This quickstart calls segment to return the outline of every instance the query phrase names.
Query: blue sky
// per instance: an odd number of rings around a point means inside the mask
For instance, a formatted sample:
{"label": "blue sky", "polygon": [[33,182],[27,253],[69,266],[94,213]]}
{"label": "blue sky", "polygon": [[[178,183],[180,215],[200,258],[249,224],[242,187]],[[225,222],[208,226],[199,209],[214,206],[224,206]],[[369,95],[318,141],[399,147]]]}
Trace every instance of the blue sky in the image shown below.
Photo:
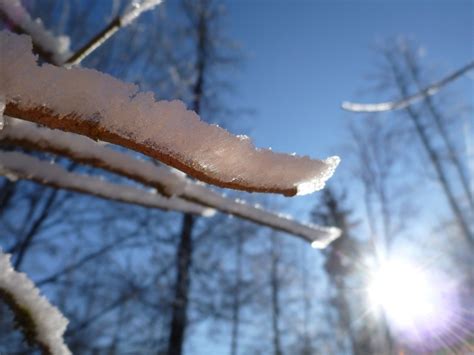
{"label": "blue sky", "polygon": [[344,130],[347,120],[352,117],[339,109],[342,100],[362,98],[370,101],[374,96],[357,97],[357,92],[368,86],[364,76],[372,72],[376,53],[370,48],[378,41],[398,35],[405,35],[415,39],[427,49],[428,62],[436,64],[447,71],[462,65],[474,57],[474,1],[450,0],[413,0],[409,1],[381,0],[323,0],[307,1],[236,0],[228,2],[227,29],[230,37],[240,43],[246,56],[245,62],[236,78],[237,95],[235,105],[256,109],[256,114],[251,118],[252,136],[258,146],[271,146],[274,150],[289,151],[316,156],[338,153],[337,146],[345,137]]}
{"label": "blue sky", "polygon": [[[342,155],[343,161],[336,175],[343,174],[346,167],[341,146],[348,137],[347,128],[349,120],[363,118],[343,111],[339,107],[343,100],[359,100],[367,102],[386,100],[392,98],[368,92],[360,95],[361,90],[369,88],[365,77],[374,71],[375,58],[374,43],[401,35],[417,41],[426,51],[426,63],[434,65],[439,73],[447,73],[465,64],[474,58],[474,1],[450,0],[316,0],[312,1],[294,0],[227,0],[228,16],[224,24],[227,35],[240,44],[246,57],[243,66],[236,71],[233,83],[237,92],[232,103],[235,107],[253,108],[256,114],[248,118],[247,126],[256,145],[260,147],[272,147],[275,151],[290,152],[321,158],[331,155]],[[276,209],[289,209],[296,218],[304,220],[315,201],[315,195],[289,199],[279,198]],[[472,79],[463,78],[455,85],[463,85],[472,89]],[[435,220],[443,212],[431,206],[429,213]],[[195,337],[192,344],[198,344],[200,339],[206,344],[206,339]],[[227,350],[225,340],[221,351]],[[238,124],[232,131],[238,130]],[[353,191],[353,182],[349,187]]]}
{"label": "blue sky", "polygon": [[[343,112],[339,107],[343,100],[358,100],[369,102],[391,99],[385,96],[360,91],[369,87],[366,76],[374,71],[376,55],[373,49],[375,42],[401,35],[415,40],[426,49],[426,63],[436,66],[438,73],[446,73],[463,65],[474,58],[474,1],[452,0],[358,0],[317,0],[313,1],[253,0],[226,0],[228,15],[224,24],[227,35],[240,44],[245,55],[244,65],[236,71],[234,83],[237,92],[232,103],[235,107],[253,108],[256,113],[246,121],[256,146],[271,147],[276,151],[289,152],[320,158],[342,154],[341,145],[347,138],[347,125],[349,120],[362,117]],[[291,201],[303,210],[308,210],[307,203],[313,203],[315,197],[303,197]],[[472,85],[472,79],[462,78],[459,85]],[[343,174],[346,167],[343,162],[336,174]]]}
{"label": "blue sky", "polygon": [[[427,62],[439,66],[439,73],[448,72],[474,59],[474,0],[299,0],[226,0],[228,15],[224,24],[226,33],[241,45],[246,57],[244,64],[234,73],[233,80],[236,91],[231,103],[235,108],[250,108],[256,110],[245,126],[250,127],[252,139],[260,147],[272,147],[275,151],[294,152],[318,158],[341,153],[343,161],[337,174],[346,168],[340,146],[347,138],[346,125],[355,116],[342,111],[339,106],[343,100],[358,99],[369,102],[390,98],[368,94],[361,97],[357,92],[367,87],[365,76],[373,71],[376,56],[371,48],[376,41],[399,35],[403,35],[415,39],[427,49]],[[289,206],[307,213],[316,200],[314,196],[284,200],[286,205],[279,204],[278,209]],[[204,333],[197,341],[200,346],[212,345]],[[465,78],[460,80],[460,85],[471,85],[474,81]],[[227,339],[223,339],[223,351],[228,349]],[[297,219],[304,219],[299,213],[293,213]],[[237,125],[231,131],[239,134]],[[220,344],[212,344],[215,350]]]}

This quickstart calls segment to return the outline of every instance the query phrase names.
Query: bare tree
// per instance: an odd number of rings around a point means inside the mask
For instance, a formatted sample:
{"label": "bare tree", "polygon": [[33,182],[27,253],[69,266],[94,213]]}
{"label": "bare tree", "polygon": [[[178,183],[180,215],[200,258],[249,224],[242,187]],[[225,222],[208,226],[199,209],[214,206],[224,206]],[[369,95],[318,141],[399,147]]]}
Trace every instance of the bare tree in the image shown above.
{"label": "bare tree", "polygon": [[[451,168],[443,158],[444,149],[440,150],[435,143],[436,137],[433,132],[429,128],[433,121],[437,130],[448,149],[450,160],[457,172],[466,196],[466,200],[470,201],[470,192],[464,177],[459,158],[453,158],[453,154],[456,155],[443,127],[442,118],[434,107],[430,97],[425,97],[423,102],[427,105],[430,114],[425,116],[413,107],[409,106],[405,108],[405,112],[413,126],[416,135],[436,175],[437,180],[448,202],[450,208],[458,223],[460,229],[470,247],[473,248],[474,238],[471,230],[460,202],[456,195],[455,180],[450,178],[448,170]],[[413,58],[413,54],[407,56],[405,47],[401,48],[396,46],[384,49],[382,53],[387,62],[392,74],[393,79],[393,83],[402,97],[408,96],[410,84],[414,78],[418,84],[418,69],[414,65]],[[400,63],[400,56],[410,65],[406,71]]]}

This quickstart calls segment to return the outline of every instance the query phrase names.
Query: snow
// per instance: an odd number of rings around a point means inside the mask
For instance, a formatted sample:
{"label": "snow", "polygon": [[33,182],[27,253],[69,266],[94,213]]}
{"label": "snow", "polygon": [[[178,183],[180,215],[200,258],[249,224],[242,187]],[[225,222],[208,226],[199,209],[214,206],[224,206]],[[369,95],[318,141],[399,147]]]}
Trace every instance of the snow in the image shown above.
{"label": "snow", "polygon": [[211,216],[216,212],[212,209],[203,207],[199,205],[176,198],[165,198],[157,194],[155,189],[147,191],[125,185],[110,183],[100,178],[72,173],[67,171],[58,165],[37,159],[31,156],[18,152],[8,152],[0,151],[0,174],[9,177],[24,179],[29,179],[41,183],[52,186],[95,195],[96,196],[117,201],[166,210],[197,214],[207,217]]}
{"label": "snow", "polygon": [[125,26],[128,25],[144,12],[151,10],[161,3],[163,0],[133,0],[125,10],[125,11],[121,18],[121,24]]}
{"label": "snow", "polygon": [[254,222],[269,227],[297,236],[301,237],[305,240],[311,242],[312,247],[322,249],[341,235],[340,230],[334,227],[325,227],[308,223],[302,223],[294,220],[290,217],[282,214],[278,214],[267,211],[258,205],[253,206],[240,199],[233,200],[225,197],[198,184],[188,185],[185,191],[185,195],[197,201],[204,201],[211,206],[214,206],[222,211]]}
{"label": "snow", "polygon": [[427,97],[432,96],[439,92],[444,86],[452,82],[474,69],[474,61],[471,61],[466,65],[451,73],[447,76],[436,82],[426,87],[420,91],[414,94],[401,99],[402,100],[377,103],[371,103],[367,104],[350,102],[346,101],[342,103],[342,109],[353,112],[362,113],[384,112],[406,108],[412,104],[426,98]]}
{"label": "snow", "polygon": [[41,107],[52,110],[65,120],[67,115],[74,114],[74,122],[87,120],[112,133],[146,147],[148,151],[158,151],[176,160],[174,166],[182,169],[183,165],[191,169],[190,174],[221,186],[238,185],[249,191],[293,191],[287,194],[307,194],[323,188],[326,180],[331,177],[340,159],[336,157],[319,160],[273,152],[269,149],[257,149],[248,138],[231,134],[220,127],[203,122],[195,112],[186,109],[181,101],[156,101],[152,92],[139,92],[136,85],[126,83],[94,70],[79,68],[65,69],[46,64],[38,66],[31,52],[32,47],[30,38],[3,31],[0,35],[2,81],[0,85],[0,92],[6,96],[7,103],[13,103],[24,110]]}
{"label": "snow", "polygon": [[63,339],[63,335],[68,323],[66,319],[57,308],[50,304],[44,296],[40,295],[40,291],[35,286],[33,282],[23,273],[16,272],[11,265],[11,255],[3,253],[0,248],[0,289],[9,292],[14,298],[16,303],[30,313],[36,327],[36,337],[38,341],[48,347],[53,355],[66,355],[71,353],[65,344]]}
{"label": "snow", "polygon": [[[393,110],[397,108],[397,102],[385,102],[374,104],[366,104],[356,103],[345,101],[341,105],[344,110],[355,112],[365,112],[369,113],[376,112],[382,112],[389,111]],[[402,108],[408,106],[408,104],[404,104]]]}
{"label": "snow", "polygon": [[227,198],[216,192],[211,190],[206,185],[196,183],[186,178],[183,174],[111,149],[101,144],[82,136],[55,130],[39,127],[35,124],[17,119],[9,118],[7,127],[0,134],[0,140],[8,139],[15,144],[28,143],[33,146],[47,151],[66,154],[77,161],[98,163],[102,167],[115,173],[123,174],[143,184],[158,188],[170,196],[177,196],[187,200],[196,202],[256,223],[274,228],[291,234],[300,236],[311,242],[315,242],[317,247],[323,248],[340,234],[338,229],[310,224],[306,224],[295,221],[289,217],[266,211],[257,205],[253,206],[242,201]]}
{"label": "snow", "polygon": [[100,162],[102,166],[115,173],[125,175],[136,174],[141,177],[139,182],[144,183],[148,182],[153,183],[153,187],[157,187],[168,196],[180,196],[189,180],[179,171],[173,171],[165,167],[159,166],[128,154],[122,153],[107,147],[101,142],[96,142],[86,137],[57,130],[53,130],[42,127],[30,122],[8,117],[8,124],[4,130],[0,133],[0,140],[9,139],[12,141],[30,143],[39,148],[51,151],[51,147],[55,151],[68,152],[75,160],[91,162],[90,161]]}
{"label": "snow", "polygon": [[37,44],[44,51],[52,54],[54,62],[59,65],[65,62],[71,55],[69,47],[70,43],[69,37],[65,36],[55,36],[52,32],[47,30],[40,19],[33,20],[28,12],[22,5],[20,0],[0,0],[0,11],[5,13],[9,20],[31,36],[35,44]]}

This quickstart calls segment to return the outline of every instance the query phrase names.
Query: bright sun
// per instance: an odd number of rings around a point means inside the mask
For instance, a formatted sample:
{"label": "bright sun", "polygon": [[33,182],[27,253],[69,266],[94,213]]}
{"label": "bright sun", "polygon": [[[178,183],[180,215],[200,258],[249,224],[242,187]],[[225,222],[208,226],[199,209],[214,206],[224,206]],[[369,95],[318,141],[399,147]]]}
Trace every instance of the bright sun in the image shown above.
{"label": "bright sun", "polygon": [[441,271],[433,267],[429,269],[413,262],[399,258],[393,258],[385,261],[372,273],[366,291],[371,310],[382,311],[387,324],[398,340],[408,344],[420,346],[424,349],[436,349],[440,346],[447,347],[453,342],[458,341],[460,336],[469,332],[469,328],[465,325],[463,319],[464,313],[457,289],[456,284]]}
{"label": "bright sun", "polygon": [[435,317],[440,305],[434,285],[430,281],[427,274],[421,269],[407,262],[401,261],[387,261],[373,274],[368,289],[368,294],[371,305],[381,308],[384,312],[391,325],[401,330],[414,327],[424,323]]}

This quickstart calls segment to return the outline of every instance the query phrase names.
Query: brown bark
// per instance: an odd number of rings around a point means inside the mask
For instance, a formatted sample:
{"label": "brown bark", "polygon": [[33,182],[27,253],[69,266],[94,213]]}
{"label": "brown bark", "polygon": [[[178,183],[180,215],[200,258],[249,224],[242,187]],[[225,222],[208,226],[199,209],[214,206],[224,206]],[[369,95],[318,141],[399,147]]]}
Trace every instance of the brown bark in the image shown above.
{"label": "brown bark", "polygon": [[76,115],[72,114],[60,116],[50,109],[46,107],[39,107],[28,109],[23,108],[12,102],[6,103],[5,115],[11,116],[44,125],[50,128],[83,135],[95,140],[100,140],[119,145],[139,152],[173,167],[201,181],[221,187],[250,192],[257,192],[278,193],[287,196],[295,196],[297,192],[297,187],[279,188],[254,185],[247,181],[223,181],[214,176],[200,167],[194,162],[186,160],[186,158],[178,155],[167,152],[152,142],[138,142],[127,136],[112,131],[100,124],[100,119],[92,121]]}
{"label": "brown bark", "polygon": [[[167,192],[166,187],[158,178],[150,178],[150,176],[141,172],[146,170],[151,162],[141,161],[137,161],[132,157],[125,154],[113,151],[114,155],[124,155],[119,160],[132,159],[134,164],[135,169],[131,169],[125,164],[111,164],[107,159],[99,154],[90,154],[86,151],[78,151],[69,146],[60,145],[40,138],[30,139],[25,135],[20,134],[21,138],[9,133],[9,130],[16,128],[7,126],[2,134],[0,132],[0,144],[10,144],[20,146],[27,149],[47,152],[66,157],[77,163],[88,165],[109,171],[116,174],[121,175],[150,187],[156,188],[162,195],[169,196]],[[227,199],[221,196],[216,192],[209,190],[210,198],[203,198],[198,194],[185,190],[179,197],[185,200],[218,210],[252,222],[291,234],[300,237],[306,241],[312,242],[316,239],[318,230],[314,227],[306,226],[295,221],[291,221],[291,223],[278,223],[279,217],[272,213],[247,205],[244,212],[240,210],[241,205],[233,200]],[[326,235],[322,229],[320,232],[322,239]],[[2,204],[1,191],[0,191],[0,212]],[[58,130],[57,135],[68,134]],[[217,196],[219,200],[216,202],[212,195]],[[188,180],[188,183],[194,185],[194,181]],[[202,186],[197,186],[202,190],[206,188]],[[37,128],[43,130],[47,128]],[[96,144],[91,141],[90,144]],[[79,191],[85,193],[87,191]]]}

